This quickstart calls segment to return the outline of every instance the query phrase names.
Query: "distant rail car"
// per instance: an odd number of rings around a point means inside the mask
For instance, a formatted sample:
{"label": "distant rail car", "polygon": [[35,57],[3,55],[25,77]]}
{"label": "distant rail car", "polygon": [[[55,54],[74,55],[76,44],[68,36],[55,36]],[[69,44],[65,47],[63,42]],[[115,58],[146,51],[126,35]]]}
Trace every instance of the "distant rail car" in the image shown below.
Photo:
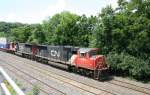
{"label": "distant rail car", "polygon": [[42,62],[45,62],[52,65],[60,67],[66,67],[66,69],[67,69],[74,72],[78,72],[86,75],[91,76],[95,79],[103,79],[105,73],[107,72],[108,68],[104,55],[99,55],[98,53],[99,49],[97,48],[82,48],[70,46],[59,46],[41,45],[32,44],[22,43],[11,43],[7,49],[6,47],[2,48],[2,49],[8,52],[12,52],[23,57],[31,59]]}
{"label": "distant rail car", "polygon": [[17,47],[16,43],[10,42],[8,42],[7,38],[3,37],[1,37],[0,40],[0,50],[2,51],[11,52],[12,53],[16,51],[16,45]]}

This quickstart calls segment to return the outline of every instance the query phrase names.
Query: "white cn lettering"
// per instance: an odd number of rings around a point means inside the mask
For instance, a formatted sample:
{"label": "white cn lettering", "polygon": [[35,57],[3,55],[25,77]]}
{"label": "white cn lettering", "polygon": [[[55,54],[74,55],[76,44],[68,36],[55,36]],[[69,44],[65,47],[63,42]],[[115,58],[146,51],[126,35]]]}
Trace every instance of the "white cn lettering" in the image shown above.
{"label": "white cn lettering", "polygon": [[51,56],[53,56],[56,57],[54,56],[60,57],[60,53],[55,50],[51,50]]}

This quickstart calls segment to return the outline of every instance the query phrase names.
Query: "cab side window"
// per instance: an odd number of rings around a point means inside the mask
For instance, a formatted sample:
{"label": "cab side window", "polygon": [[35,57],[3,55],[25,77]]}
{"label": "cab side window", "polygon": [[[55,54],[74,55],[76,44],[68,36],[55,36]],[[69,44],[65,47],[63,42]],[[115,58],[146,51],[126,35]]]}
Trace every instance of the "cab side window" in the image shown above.
{"label": "cab side window", "polygon": [[86,57],[86,53],[80,53],[80,56],[81,58]]}

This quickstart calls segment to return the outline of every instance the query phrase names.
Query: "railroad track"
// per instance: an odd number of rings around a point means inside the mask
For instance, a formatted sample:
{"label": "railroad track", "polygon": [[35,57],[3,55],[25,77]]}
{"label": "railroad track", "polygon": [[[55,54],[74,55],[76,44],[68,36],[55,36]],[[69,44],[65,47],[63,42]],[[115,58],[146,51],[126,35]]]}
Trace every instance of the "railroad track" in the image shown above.
{"label": "railroad track", "polygon": [[[35,85],[34,82],[30,81],[31,80],[35,80],[33,81],[37,80],[38,82],[39,83],[43,85],[43,84],[47,86],[42,87],[38,88],[41,89],[39,90],[45,93],[47,94],[45,95],[55,95],[56,93],[50,93],[49,90],[44,89],[46,88],[50,89],[51,87],[52,90],[56,90],[56,92],[58,92],[57,95],[66,95],[66,94],[50,86],[46,84],[42,81],[34,77],[19,69],[14,66],[8,64],[6,61],[2,60],[2,61],[6,63],[0,65],[4,66],[3,67],[12,72],[22,79],[29,83],[30,84],[34,86]],[[25,75],[22,75],[21,75],[17,73],[18,71],[22,73],[23,74]],[[30,77],[30,79],[26,77],[23,76],[26,75],[26,76]],[[39,84],[38,86],[40,86]]]}
{"label": "railroad track", "polygon": [[150,95],[150,88],[142,87],[128,82],[126,82],[119,80],[114,79],[111,81],[109,81],[109,83],[123,87],[134,90],[140,92],[141,92],[147,95]]}
{"label": "railroad track", "polygon": [[[28,79],[17,73],[16,72],[16,71],[11,69],[8,67],[3,65],[3,66],[5,69],[6,70],[12,73],[11,74],[11,75],[16,77],[16,76],[18,77],[14,79],[19,79],[17,78],[21,79],[31,85],[31,88],[30,89],[34,87],[35,86],[37,86],[35,84],[28,80]],[[46,91],[42,88],[39,88],[40,94],[41,95],[49,95],[50,93]],[[29,93],[29,92],[28,91],[28,93]],[[42,93],[43,94],[41,94],[41,93]]]}
{"label": "railroad track", "polygon": [[[120,81],[120,80],[116,80],[116,79],[114,79],[108,82],[109,83],[120,86],[125,88],[131,89],[136,91],[141,92],[147,95],[150,95],[150,89],[145,87],[137,86],[138,85],[132,84],[132,83],[128,83],[128,82]],[[27,64],[30,65],[31,68],[34,68],[36,70],[41,72],[41,70],[39,69],[40,68],[34,65],[34,66],[30,64]],[[58,75],[57,73],[55,73],[48,70],[44,70],[43,73],[48,73],[49,72],[53,73]],[[59,74],[59,76],[65,77],[66,78],[69,78]],[[108,92],[112,94],[115,94],[112,92],[107,91]],[[83,82],[79,82],[83,84],[85,84]],[[91,87],[96,88],[90,85],[87,86],[91,86]],[[106,91],[106,90],[103,90],[103,91]],[[99,89],[102,90],[102,89]],[[27,63],[27,62],[26,62]],[[53,77],[53,76],[52,77]],[[72,80],[72,79],[71,79]],[[87,85],[87,84],[86,84]]]}
{"label": "railroad track", "polygon": [[[106,91],[102,89],[98,89],[85,84],[77,82],[73,80],[66,78],[63,77],[59,75],[60,76],[51,73],[43,70],[35,67],[31,65],[30,66],[32,66],[32,70],[33,69],[37,71],[45,74],[45,76],[47,76],[55,78],[57,80],[59,80],[67,84],[69,84],[75,87],[84,91],[88,92],[88,94],[95,95],[117,95],[110,92]],[[8,65],[16,69],[21,72],[26,73],[24,74],[29,75],[27,73],[18,68],[17,67],[17,66],[11,65],[16,63],[14,62],[17,62],[13,60],[10,65],[10,63],[7,62],[7,66]],[[30,67],[29,66],[29,63],[28,66],[27,65],[26,63],[26,67]],[[23,66],[25,67],[25,63]],[[31,75],[28,76],[33,77]],[[4,59],[3,61],[5,61]]]}
{"label": "railroad track", "polygon": [[[111,81],[107,83],[109,83],[123,87],[134,90],[140,92],[141,92],[147,95],[150,95],[150,89],[143,87],[142,87],[129,83],[117,80],[111,80]],[[38,68],[40,67],[30,65],[31,67],[32,68],[33,68],[38,71],[43,72]],[[47,73],[51,71],[45,70],[44,69],[43,73]],[[57,74],[57,75],[59,74],[52,72],[51,73]],[[60,76],[65,77],[63,75],[58,75]],[[91,87],[96,88],[94,87],[90,85],[87,86],[91,86]],[[83,82],[79,82],[82,83],[83,85]],[[69,78],[67,77],[66,77],[64,78]],[[107,91],[105,90],[104,90],[102,91]],[[112,91],[111,94],[113,94]],[[52,75],[51,77],[53,77]],[[87,84],[86,83],[86,85],[87,85]],[[101,90],[102,90],[102,89],[101,88]]]}
{"label": "railroad track", "polygon": [[102,95],[99,93],[104,93],[105,92],[110,94],[108,95],[112,94],[110,95],[117,95],[109,91],[102,89],[97,88],[90,85],[85,84],[81,82],[78,82],[74,80],[70,79],[67,77],[65,77],[61,75],[59,75],[55,73],[44,70],[37,67],[31,65],[29,66],[26,65],[26,66],[31,68],[35,70],[45,74],[50,77],[52,77],[58,80],[62,81],[66,83],[74,86],[81,89],[91,93],[95,95]]}
{"label": "railroad track", "polygon": [[[130,83],[118,80],[114,80],[107,82],[109,83],[120,86],[126,88],[134,90],[140,92],[145,94],[143,95],[150,95],[150,89],[148,88],[138,86]],[[44,73],[51,77],[55,77],[56,79],[59,79],[60,81],[60,78],[61,78],[61,82],[62,81],[65,81],[63,80],[62,79],[65,78],[63,79],[67,78],[67,79],[69,78],[67,77],[66,77],[57,73],[52,72],[48,70],[44,70],[37,66],[32,64],[32,66],[30,63],[26,62],[27,63],[23,65],[25,65],[36,70],[37,71]],[[117,94],[104,89],[100,89],[90,85],[88,85],[82,82],[78,82],[78,83],[82,83],[81,84],[89,86],[93,88],[101,90],[110,94],[116,95],[114,94]],[[70,77],[69,79],[76,82],[76,80],[72,80]],[[57,78],[56,76],[52,76],[55,74],[56,75],[58,75]],[[77,85],[71,84],[73,85],[77,87],[79,86]],[[83,87],[82,85],[81,87],[79,87],[79,88],[83,89],[84,90],[86,89],[80,88],[82,87]],[[66,82],[70,81],[68,80],[67,81],[64,82]],[[24,63],[23,60],[22,63]],[[99,93],[95,94],[98,95],[98,94]],[[49,74],[50,73],[51,73],[53,74]],[[58,77],[59,76],[60,76],[62,77]]]}

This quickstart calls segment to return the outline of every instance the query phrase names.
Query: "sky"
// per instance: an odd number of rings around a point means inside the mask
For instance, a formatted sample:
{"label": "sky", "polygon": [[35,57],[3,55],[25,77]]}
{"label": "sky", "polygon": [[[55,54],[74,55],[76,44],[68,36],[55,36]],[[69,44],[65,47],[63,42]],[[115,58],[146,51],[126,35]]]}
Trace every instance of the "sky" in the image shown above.
{"label": "sky", "polygon": [[88,16],[93,15],[98,15],[96,14],[100,13],[101,9],[105,7],[106,5],[110,5],[110,3],[112,7],[115,8],[117,7],[117,0],[0,0],[0,21],[11,22],[17,22],[33,24],[34,23],[43,23],[41,22],[49,17],[51,17],[57,13],[59,13],[63,11],[68,11],[72,13],[74,13],[80,15],[84,14]]}

